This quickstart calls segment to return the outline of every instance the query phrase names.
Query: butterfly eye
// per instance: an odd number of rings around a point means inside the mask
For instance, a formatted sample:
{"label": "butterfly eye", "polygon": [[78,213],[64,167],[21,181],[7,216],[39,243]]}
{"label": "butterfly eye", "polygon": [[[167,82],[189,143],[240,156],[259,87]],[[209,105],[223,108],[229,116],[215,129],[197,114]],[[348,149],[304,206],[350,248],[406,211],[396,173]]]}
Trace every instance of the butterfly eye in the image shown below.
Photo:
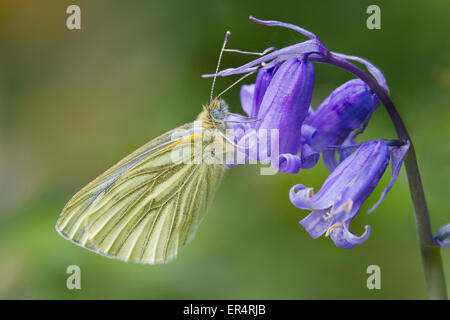
{"label": "butterfly eye", "polygon": [[211,110],[211,112],[210,112],[213,118],[218,120],[222,120],[224,118],[224,114],[220,110],[214,109],[216,110]]}

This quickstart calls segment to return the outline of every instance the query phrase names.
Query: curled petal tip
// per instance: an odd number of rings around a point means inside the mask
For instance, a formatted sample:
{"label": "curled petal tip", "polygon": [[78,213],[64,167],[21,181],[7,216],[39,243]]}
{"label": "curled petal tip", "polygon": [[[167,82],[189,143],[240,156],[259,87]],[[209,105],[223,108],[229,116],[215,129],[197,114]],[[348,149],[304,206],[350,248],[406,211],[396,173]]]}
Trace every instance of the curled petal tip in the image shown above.
{"label": "curled petal tip", "polygon": [[301,168],[302,163],[301,158],[295,155],[288,153],[284,153],[286,154],[281,154],[278,158],[278,171],[286,173],[298,173]]}
{"label": "curled petal tip", "polygon": [[338,227],[332,230],[330,235],[335,244],[339,247],[346,249],[352,249],[356,245],[358,245],[366,241],[370,235],[370,226],[366,225],[365,230],[361,235],[362,236],[357,236],[349,230],[346,226]]}
{"label": "curled petal tip", "polygon": [[293,186],[290,190],[290,195],[289,193],[290,200],[295,206],[301,209],[308,209],[312,210],[313,209],[313,205],[310,198],[314,195],[314,193],[313,188],[308,188],[303,185],[299,184]]}

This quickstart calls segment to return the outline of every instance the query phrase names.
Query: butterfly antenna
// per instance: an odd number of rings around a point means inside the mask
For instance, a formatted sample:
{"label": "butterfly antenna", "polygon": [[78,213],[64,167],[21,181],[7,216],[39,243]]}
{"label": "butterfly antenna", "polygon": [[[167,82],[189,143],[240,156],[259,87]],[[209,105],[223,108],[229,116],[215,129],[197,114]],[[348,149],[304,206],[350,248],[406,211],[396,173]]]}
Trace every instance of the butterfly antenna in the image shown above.
{"label": "butterfly antenna", "polygon": [[227,43],[231,35],[231,31],[227,31],[225,37],[222,48],[220,52],[216,69],[211,89],[210,98],[210,103],[212,102],[213,98],[213,93],[215,84],[221,61],[223,53],[225,49]]}
{"label": "butterfly antenna", "polygon": [[233,83],[219,94],[216,98],[217,100],[220,97],[230,89],[232,88],[243,80],[251,75],[252,75],[258,71],[260,69],[256,69],[244,75],[236,81]]}

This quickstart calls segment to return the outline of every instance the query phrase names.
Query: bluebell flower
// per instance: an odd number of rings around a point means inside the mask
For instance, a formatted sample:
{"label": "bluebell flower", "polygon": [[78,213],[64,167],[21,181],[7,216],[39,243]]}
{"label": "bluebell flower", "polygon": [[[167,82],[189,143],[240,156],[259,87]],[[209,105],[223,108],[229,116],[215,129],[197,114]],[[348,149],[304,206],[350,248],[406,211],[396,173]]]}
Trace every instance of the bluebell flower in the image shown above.
{"label": "bluebell flower", "polygon": [[308,231],[312,238],[316,238],[324,234],[331,237],[336,245],[343,248],[351,248],[365,241],[370,236],[370,227],[366,226],[365,230],[361,236],[357,236],[349,230],[349,224],[358,212],[361,206],[375,188],[383,175],[391,158],[392,166],[392,177],[390,182],[383,192],[379,200],[368,212],[372,212],[382,201],[393,185],[398,175],[405,155],[409,147],[409,143],[403,144],[381,140],[376,140],[360,144],[358,148],[342,162],[335,169],[326,180],[320,190],[315,195],[312,188],[308,188],[300,184],[293,186],[290,191],[290,201],[298,208],[312,211],[307,217],[300,221],[301,225]]}
{"label": "bluebell flower", "polygon": [[[239,67],[226,69],[217,73],[219,77],[253,72],[258,70],[258,76],[255,84],[242,86],[241,93],[241,102],[244,110],[250,117],[256,117],[261,120],[252,125],[239,124],[232,128],[241,130],[237,140],[239,144],[247,147],[254,145],[253,149],[245,153],[246,161],[253,157],[258,161],[268,162],[268,156],[276,168],[281,172],[297,173],[300,168],[308,169],[314,166],[319,158],[318,151],[309,143],[304,143],[303,139],[308,132],[307,127],[299,128],[308,112],[310,99],[313,90],[314,74],[312,63],[309,61],[310,57],[324,57],[331,54],[316,35],[300,27],[291,24],[275,21],[265,21],[250,17],[255,22],[269,26],[278,26],[288,28],[307,36],[309,40],[276,50]],[[273,156],[278,152],[273,152],[270,147],[260,143],[266,139],[257,138],[259,129],[277,129],[279,134],[279,156]],[[369,62],[360,58],[333,53],[342,59],[353,60],[363,63],[377,80],[387,88],[385,79],[381,72]],[[331,159],[334,153],[321,150],[324,154],[324,159]],[[343,158],[350,149],[342,148],[340,152]],[[248,154],[255,154],[255,148],[258,149],[256,157]],[[235,52],[248,53],[244,51],[230,50]],[[212,77],[216,74],[210,74],[203,77]],[[374,108],[371,103],[366,109]],[[307,141],[314,145],[316,141]],[[314,130],[309,130],[312,135]],[[347,119],[349,126],[351,121]],[[332,164],[332,160],[326,162]],[[300,150],[300,156],[297,155]],[[355,127],[359,127],[351,123]]]}
{"label": "bluebell flower", "polygon": [[[237,145],[246,146],[258,150],[247,150],[246,154],[259,161],[266,162],[270,161],[279,171],[295,173],[300,170],[301,158],[297,155],[301,146],[301,126],[309,111],[314,85],[315,75],[313,65],[304,58],[293,57],[285,61],[278,66],[270,68],[264,68],[259,71],[255,84],[241,86],[241,103],[244,111],[251,117],[257,118],[257,121],[235,125],[233,129],[243,128],[243,133],[238,136]],[[277,144],[270,143],[276,138]]]}
{"label": "bluebell flower", "polygon": [[[302,130],[303,145],[309,145],[311,152],[323,153],[323,160],[327,168],[332,172],[337,164],[335,153],[337,148],[328,148],[331,147],[351,145],[355,143],[356,136],[364,131],[373,112],[379,105],[379,101],[374,92],[361,79],[353,79],[343,84],[333,91],[320,105],[303,123]],[[348,148],[340,148],[340,161],[343,161],[347,155]]]}
{"label": "bluebell flower", "polygon": [[444,226],[435,234],[434,239],[435,243],[439,245],[440,246],[446,247],[450,247],[450,224],[448,224]]}

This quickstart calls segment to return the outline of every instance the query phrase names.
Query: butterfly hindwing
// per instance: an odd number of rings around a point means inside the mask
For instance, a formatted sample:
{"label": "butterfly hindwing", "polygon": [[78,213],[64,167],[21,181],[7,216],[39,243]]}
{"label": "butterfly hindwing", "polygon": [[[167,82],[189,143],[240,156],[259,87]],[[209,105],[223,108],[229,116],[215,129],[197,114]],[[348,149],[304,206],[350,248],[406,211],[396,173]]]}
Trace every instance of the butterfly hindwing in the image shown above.
{"label": "butterfly hindwing", "polygon": [[[176,256],[179,250],[191,241],[206,212],[208,206],[226,168],[223,164],[213,164],[197,163],[191,160],[204,150],[205,144],[195,142],[202,138],[202,134],[194,133],[192,124],[180,128],[192,131],[190,138],[173,138],[173,131],[151,141],[121,161],[89,184],[74,196],[65,207],[58,220],[57,229],[64,237],[84,247],[104,255],[129,261],[154,264],[168,261]],[[181,154],[174,162],[173,153]]]}

